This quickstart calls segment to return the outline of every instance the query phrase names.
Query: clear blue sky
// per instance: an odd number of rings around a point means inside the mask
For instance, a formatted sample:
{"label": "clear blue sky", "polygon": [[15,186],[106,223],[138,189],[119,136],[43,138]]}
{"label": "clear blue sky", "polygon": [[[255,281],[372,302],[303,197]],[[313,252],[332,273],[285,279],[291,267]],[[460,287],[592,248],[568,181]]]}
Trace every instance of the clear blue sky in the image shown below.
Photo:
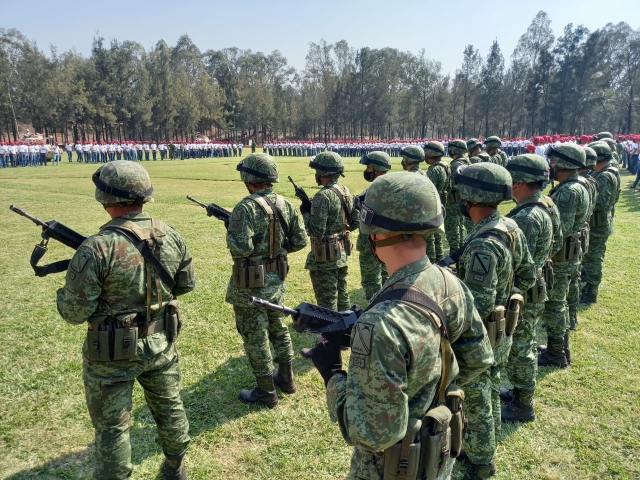
{"label": "clear blue sky", "polygon": [[610,0],[605,2],[592,0],[485,1],[481,2],[467,0],[444,2],[409,0],[401,1],[325,0],[310,2],[288,0],[231,2],[182,0],[113,0],[106,2],[79,1],[53,2],[34,0],[23,2],[0,0],[0,27],[18,29],[48,54],[50,44],[55,44],[60,52],[73,48],[85,56],[89,55],[93,37],[98,32],[107,39],[132,40],[139,42],[148,50],[161,38],[173,46],[179,36],[186,33],[201,50],[235,47],[268,53],[277,48],[285,55],[291,65],[300,70],[304,67],[308,43],[323,38],[331,44],[345,38],[351,47],[381,48],[387,46],[415,53],[425,47],[428,56],[442,63],[444,73],[453,73],[461,65],[463,48],[471,42],[485,57],[493,40],[497,38],[507,63],[518,40],[539,10],[545,10],[550,16],[555,35],[559,36],[567,23],[584,24],[592,31],[610,22],[626,21],[634,30],[640,28],[640,0]]}

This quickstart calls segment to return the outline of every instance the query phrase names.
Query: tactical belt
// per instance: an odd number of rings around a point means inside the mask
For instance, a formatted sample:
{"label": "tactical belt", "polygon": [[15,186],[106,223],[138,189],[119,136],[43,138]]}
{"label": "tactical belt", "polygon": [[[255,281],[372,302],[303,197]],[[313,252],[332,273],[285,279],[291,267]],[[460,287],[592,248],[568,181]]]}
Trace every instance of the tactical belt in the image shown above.
{"label": "tactical belt", "polygon": [[[130,326],[133,327],[137,327],[138,331],[138,338],[142,338],[165,330],[165,318],[157,319],[148,323],[144,321],[144,318],[140,312],[136,318],[137,321]],[[98,322],[94,322],[88,321],[88,330],[93,331],[100,331],[102,326],[104,326],[104,321]]]}

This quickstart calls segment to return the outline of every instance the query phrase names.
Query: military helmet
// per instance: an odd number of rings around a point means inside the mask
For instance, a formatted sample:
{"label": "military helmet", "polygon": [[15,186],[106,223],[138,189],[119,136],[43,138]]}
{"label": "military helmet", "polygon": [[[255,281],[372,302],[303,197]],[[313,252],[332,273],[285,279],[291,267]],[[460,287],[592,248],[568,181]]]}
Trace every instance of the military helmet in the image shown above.
{"label": "military helmet", "polygon": [[502,144],[502,143],[499,137],[495,136],[489,136],[484,142],[485,145],[489,148],[499,148]]}
{"label": "military helmet", "polygon": [[586,157],[585,164],[587,168],[593,169],[593,168],[597,162],[597,153],[590,147],[584,147]]}
{"label": "military helmet", "polygon": [[556,162],[556,164],[560,169],[575,170],[585,168],[586,155],[583,147],[575,144],[567,143],[566,144],[554,145],[549,145],[545,152],[545,156],[551,160]]}
{"label": "military helmet", "polygon": [[448,148],[449,148],[449,152],[453,154],[463,154],[467,152],[468,151],[467,144],[466,142],[462,140],[457,139],[455,140],[449,141]]}
{"label": "military helmet", "polygon": [[511,175],[513,183],[520,182],[529,183],[541,181],[548,181],[549,177],[549,166],[547,161],[541,156],[534,154],[525,154],[514,157],[510,160],[505,167]]}
{"label": "military helmet", "polygon": [[403,148],[400,152],[400,156],[408,159],[412,162],[417,162],[417,163],[425,161],[425,153],[422,147],[414,145],[410,145]]}
{"label": "military helmet", "polygon": [[246,183],[256,182],[259,183],[267,183],[278,182],[279,174],[277,164],[273,157],[265,153],[255,153],[249,155],[238,163],[236,170],[240,172],[241,180]]}
{"label": "military helmet", "polygon": [[607,131],[597,133],[594,139],[601,140],[607,138],[613,139],[613,135],[609,132]]}
{"label": "military helmet", "polygon": [[432,182],[425,176],[404,172],[392,172],[376,178],[366,192],[365,198],[361,205],[360,232],[367,235],[380,233],[397,232],[426,236],[434,232],[444,234],[444,226],[443,209],[438,191]]}
{"label": "military helmet", "polygon": [[508,171],[500,165],[492,163],[476,163],[465,168],[461,168],[456,176],[456,184],[462,200],[473,202],[491,204],[496,204],[512,198],[512,178]]}
{"label": "military helmet", "polygon": [[614,139],[610,138],[603,138],[601,141],[606,143],[610,148],[612,152],[615,152],[616,150],[616,143]]}
{"label": "military helmet", "polygon": [[317,171],[317,173],[323,176],[330,175],[341,175],[344,170],[344,164],[340,155],[335,152],[324,151],[317,155],[311,159],[309,166]]}
{"label": "military helmet", "polygon": [[479,140],[475,138],[471,138],[466,141],[467,148],[469,152],[477,147],[481,146],[481,144]]}
{"label": "military helmet", "polygon": [[382,151],[375,151],[366,154],[362,156],[359,163],[365,165],[371,165],[375,171],[387,171],[391,169],[391,159],[387,153]]}
{"label": "military helmet", "polygon": [[439,157],[444,156],[445,153],[444,146],[441,142],[437,141],[431,141],[424,145],[425,157]]}
{"label": "military helmet", "polygon": [[607,143],[601,141],[599,142],[595,142],[590,144],[590,148],[596,153],[597,157],[596,163],[610,160],[612,157],[612,153],[611,149]]}
{"label": "military helmet", "polygon": [[153,194],[153,189],[149,175],[145,168],[138,163],[124,160],[118,160],[106,164],[100,167],[92,176],[92,181],[96,187],[95,192],[95,199],[99,202],[106,205],[111,204],[141,204],[154,201]]}

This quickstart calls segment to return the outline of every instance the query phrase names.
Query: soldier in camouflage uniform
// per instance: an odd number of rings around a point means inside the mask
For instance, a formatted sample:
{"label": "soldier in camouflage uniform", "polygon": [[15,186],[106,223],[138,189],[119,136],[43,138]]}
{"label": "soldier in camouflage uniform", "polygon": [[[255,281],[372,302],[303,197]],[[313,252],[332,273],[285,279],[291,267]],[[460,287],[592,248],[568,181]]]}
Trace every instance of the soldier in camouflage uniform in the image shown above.
{"label": "soldier in camouflage uniform", "polygon": [[[441,160],[445,153],[443,144],[441,142],[431,141],[424,146],[426,160],[429,165],[427,172],[427,176],[432,182],[440,195],[442,205],[446,205],[448,195],[451,187],[451,171],[448,165]],[[438,233],[433,233],[427,240],[427,254],[430,260],[434,263],[444,258],[442,243],[442,235]]]}
{"label": "soldier in camouflage uniform", "polygon": [[586,284],[580,298],[580,303],[596,303],[600,284],[602,279],[602,271],[604,258],[606,251],[606,243],[612,232],[612,209],[615,204],[619,187],[618,179],[613,167],[608,165],[613,153],[606,143],[594,144],[592,148],[597,153],[597,160],[594,168],[593,177],[597,184],[598,195],[591,219],[589,248],[583,260],[582,267],[585,273]]}
{"label": "soldier in camouflage uniform", "polygon": [[[359,232],[357,239],[356,248],[359,253],[359,261],[361,277],[361,284],[365,292],[366,299],[370,300],[374,294],[378,292],[383,284],[387,281],[388,277],[386,266],[378,259],[374,256],[368,241],[368,236]],[[387,153],[380,151],[375,151],[364,155],[359,162],[367,167],[363,173],[366,181],[371,182],[381,175],[385,174],[391,169],[391,159]],[[363,199],[366,193],[366,190],[357,196],[359,204]]]}
{"label": "soldier in camouflage uniform", "polygon": [[[229,282],[225,301],[233,305],[237,330],[242,337],[244,348],[258,385],[252,390],[241,390],[238,398],[249,403],[259,403],[273,409],[278,402],[275,386],[279,386],[284,393],[294,393],[296,389],[291,365],[293,352],[289,331],[284,322],[284,315],[279,312],[253,308],[248,305],[249,296],[257,296],[274,303],[282,304],[284,299],[287,254],[304,248],[308,243],[301,216],[292,204],[282,196],[273,192],[272,184],[278,182],[278,169],[275,160],[267,154],[257,153],[248,156],[238,164],[237,169],[250,195],[241,200],[233,209],[227,232],[227,245],[233,259],[233,272]],[[254,282],[250,273],[252,266],[257,271],[262,271],[261,278]],[[272,360],[269,342],[273,345],[275,354]],[[273,363],[278,363],[278,368],[274,370]]]}
{"label": "soldier in camouflage uniform", "polygon": [[550,278],[551,262],[548,261],[562,245],[562,235],[559,212],[550,198],[542,194],[542,185],[549,180],[549,165],[543,157],[533,154],[526,154],[512,158],[506,168],[510,172],[513,183],[513,195],[518,205],[508,214],[518,225],[524,233],[536,270],[536,284],[524,294],[525,300],[522,318],[513,335],[513,341],[506,369],[510,381],[513,385],[513,390],[500,389],[500,398],[508,403],[502,407],[501,413],[502,421],[516,421],[520,422],[533,421],[535,417],[533,399],[536,383],[537,363],[535,338],[537,328],[543,312],[547,289],[546,278]]}
{"label": "soldier in camouflage uniform", "polygon": [[[460,386],[473,380],[490,366],[492,357],[490,345],[468,289],[449,272],[431,264],[425,255],[426,237],[435,231],[442,232],[442,209],[437,192],[428,178],[403,172],[395,172],[379,177],[367,190],[361,225],[362,231],[369,236],[375,253],[385,262],[391,276],[382,289],[372,300],[373,307],[364,312],[353,328],[350,340],[351,354],[347,373],[343,370],[339,348],[331,342],[319,347],[312,360],[327,385],[327,403],[331,420],[337,422],[344,439],[354,447],[348,480],[382,480],[385,470],[397,475],[401,467],[390,469],[384,459],[407,436],[410,442],[426,412],[439,401],[436,395],[439,381],[449,384],[459,370],[456,380]],[[452,375],[441,379],[440,328],[426,314],[437,311],[422,304],[393,299],[384,301],[384,295],[395,289],[408,289],[430,299],[448,324],[451,344],[461,344],[452,363]],[[453,462],[446,457],[438,479],[449,478]]]}
{"label": "soldier in camouflage uniform", "polygon": [[467,148],[466,142],[462,140],[451,140],[448,146],[450,155],[452,159],[450,166],[451,178],[451,189],[449,193],[446,206],[445,227],[445,231],[450,249],[450,254],[454,252],[462,245],[466,232],[464,224],[464,218],[460,211],[460,201],[459,192],[455,183],[455,176],[460,166],[470,164],[469,160],[466,156]]}
{"label": "soldier in camouflage uniform", "polygon": [[564,238],[562,248],[552,257],[555,280],[553,288],[548,294],[543,317],[548,339],[546,349],[543,345],[538,360],[538,366],[559,366],[565,369],[570,362],[569,333],[569,320],[567,294],[570,284],[579,277],[579,269],[582,258],[582,250],[581,243],[585,242],[588,229],[587,217],[590,207],[590,196],[586,182],[576,171],[585,167],[586,156],[583,147],[572,144],[564,144],[556,146],[550,146],[546,153],[554,173],[554,178],[560,182],[549,194],[559,210]]}
{"label": "soldier in camouflage uniform", "polygon": [[[491,163],[482,163],[467,167],[460,172],[456,178],[461,198],[461,209],[474,221],[474,227],[467,235],[463,252],[457,262],[458,275],[472,292],[475,306],[489,333],[489,337],[494,349],[494,363],[488,372],[483,374],[471,385],[466,388],[469,426],[465,443],[468,462],[465,480],[489,477],[495,473],[494,457],[496,446],[496,440],[501,428],[501,408],[499,394],[501,368],[506,365],[512,341],[510,334],[497,324],[502,310],[502,318],[512,302],[512,294],[529,290],[535,282],[535,269],[524,235],[514,220],[503,217],[498,210],[499,203],[512,198],[512,185],[511,176],[505,168]],[[492,336],[490,327],[495,327],[496,332]]]}
{"label": "soldier in camouflage uniform", "polygon": [[414,173],[418,173],[422,175],[426,175],[426,172],[419,168],[419,164],[425,160],[425,152],[420,146],[410,145],[403,148],[400,152],[400,156],[402,157],[401,164],[404,170]]}
{"label": "soldier in camouflage uniform", "polygon": [[[358,228],[359,216],[354,196],[349,192],[348,188],[338,182],[339,177],[343,176],[344,166],[342,158],[336,152],[322,152],[312,159],[309,166],[317,171],[315,175],[317,184],[323,187],[313,196],[310,209],[303,204],[301,207],[307,231],[311,239],[312,248],[307,257],[305,267],[309,272],[317,304],[333,310],[347,310],[350,306],[346,277],[348,272],[347,258],[351,250],[350,232]],[[303,348],[300,353],[308,359],[313,355],[313,349]],[[320,335],[317,344],[324,340]]]}
{"label": "soldier in camouflage uniform", "polygon": [[146,401],[158,428],[157,440],[165,455],[163,474],[166,479],[187,479],[182,461],[190,439],[188,431],[189,426],[180,394],[180,370],[175,342],[179,325],[177,297],[195,288],[195,276],[190,254],[181,236],[171,227],[142,213],[142,204],[153,201],[153,190],[147,171],[137,163],[122,160],[109,163],[97,170],[93,176],[96,198],[113,219],[82,243],[71,260],[64,287],[57,291],[57,305],[60,315],[70,324],[88,324],[87,338],[83,347],[83,378],[88,409],[95,431],[96,479],[127,479],[133,470],[129,432],[133,389],[135,379],[143,388]]}
{"label": "soldier in camouflage uniform", "polygon": [[484,142],[487,149],[486,152],[490,157],[491,162],[502,166],[506,165],[508,158],[505,152],[500,150],[501,145],[501,141],[499,137],[495,136],[492,136],[487,138]]}

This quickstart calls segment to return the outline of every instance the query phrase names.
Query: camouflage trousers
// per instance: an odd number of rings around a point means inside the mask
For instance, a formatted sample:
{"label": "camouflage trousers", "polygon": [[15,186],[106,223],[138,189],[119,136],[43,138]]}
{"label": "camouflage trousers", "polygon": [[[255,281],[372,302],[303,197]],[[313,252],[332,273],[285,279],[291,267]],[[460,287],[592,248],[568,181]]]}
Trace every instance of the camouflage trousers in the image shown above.
{"label": "camouflage trousers", "polygon": [[579,282],[579,269],[581,262],[579,258],[571,261],[554,263],[553,267],[555,279],[553,287],[547,294],[549,299],[545,302],[543,316],[543,320],[548,337],[556,339],[560,339],[564,338],[565,333],[569,326],[568,298],[570,287],[572,281]]}
{"label": "camouflage trousers", "polygon": [[181,374],[175,344],[169,344],[166,350],[149,358],[125,362],[89,362],[85,357],[83,365],[83,378],[87,405],[95,432],[96,466],[95,476],[99,479],[127,479],[133,469],[131,461],[130,424],[132,405],[132,394],[135,379],[143,387],[145,399],[156,423],[158,431],[156,441],[168,455],[176,455],[182,453],[186,448],[190,440],[188,433],[189,425],[180,394]]}
{"label": "camouflage trousers", "polygon": [[465,217],[461,214],[460,209],[458,204],[448,204],[446,208],[446,215],[444,220],[445,232],[450,249],[450,253],[454,252],[462,246],[466,232],[464,221]]}
{"label": "camouflage trousers", "polygon": [[512,346],[509,355],[506,370],[509,380],[515,388],[520,391],[520,400],[522,404],[531,405],[532,400],[536,384],[537,366],[537,352],[536,331],[544,309],[544,303],[525,303],[522,317],[514,333]]}
{"label": "camouflage trousers", "polygon": [[[256,377],[269,376],[274,369],[273,363],[279,364],[291,361],[293,354],[291,338],[289,331],[284,322],[285,317],[282,313],[270,310],[255,308],[233,306],[236,322],[236,327],[242,338],[244,349],[250,364],[253,373]],[[271,301],[280,304],[283,300],[282,296]],[[274,355],[272,359],[269,342],[273,345]]]}
{"label": "camouflage trousers", "polygon": [[501,370],[506,367],[509,357],[513,341],[513,336],[505,336],[502,344],[494,348],[494,363],[490,369],[489,373],[491,380],[491,391],[492,413],[494,421],[494,429],[496,442],[501,431],[501,401],[499,397],[499,391],[501,384]]}
{"label": "camouflage trousers", "polygon": [[442,234],[434,233],[427,237],[427,255],[432,263],[436,263],[440,259],[444,258],[442,238]]}
{"label": "camouflage trousers", "polygon": [[349,309],[351,305],[347,288],[347,279],[348,267],[346,267],[337,268],[333,270],[310,270],[309,272],[317,304],[323,307],[340,311]]}
{"label": "camouflage trousers", "polygon": [[464,439],[464,448],[471,462],[478,464],[487,464],[493,459],[496,449],[494,418],[492,410],[492,384],[491,373],[488,369],[472,381],[462,386],[465,393],[465,399],[464,403],[465,413],[468,423]]}
{"label": "camouflage trousers", "polygon": [[359,262],[361,277],[361,284],[365,292],[366,299],[369,300],[380,290],[382,286],[388,279],[387,266],[376,258],[368,244],[367,244],[365,248],[359,252]]}
{"label": "camouflage trousers", "polygon": [[604,259],[606,251],[606,243],[609,237],[607,236],[594,236],[591,233],[589,248],[583,259],[582,268],[585,273],[587,286],[594,294],[598,294],[599,286],[602,280],[602,274]]}

